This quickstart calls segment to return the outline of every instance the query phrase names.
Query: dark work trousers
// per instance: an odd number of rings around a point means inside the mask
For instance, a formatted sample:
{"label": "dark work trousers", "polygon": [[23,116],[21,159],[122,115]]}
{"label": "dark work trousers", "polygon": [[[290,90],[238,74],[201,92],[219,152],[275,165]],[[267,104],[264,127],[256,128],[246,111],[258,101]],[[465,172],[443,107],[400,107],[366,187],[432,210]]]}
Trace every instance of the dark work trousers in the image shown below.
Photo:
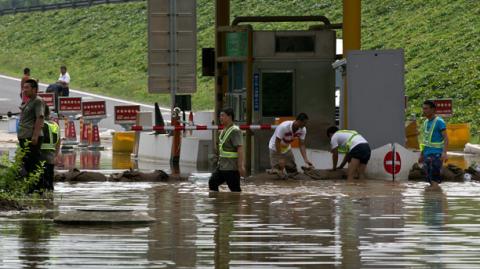
{"label": "dark work trousers", "polygon": [[233,171],[222,171],[217,169],[212,175],[209,181],[209,189],[213,191],[218,191],[218,187],[222,184],[226,182],[231,192],[241,192],[240,183],[240,176],[239,172],[235,170]]}
{"label": "dark work trousers", "polygon": [[43,189],[51,191],[55,190],[54,189],[54,183],[53,185],[54,177],[54,164],[50,164],[46,163],[44,165],[45,168],[44,173],[41,184]]}
{"label": "dark work trousers", "polygon": [[[39,141],[36,145],[32,145],[31,142],[27,145],[27,141],[32,141],[30,140],[32,139],[19,139],[19,143],[21,148],[27,150],[23,159],[23,163],[25,171],[29,174],[35,171],[38,167],[42,158],[41,153],[41,141],[43,141],[43,137],[39,137],[38,140]],[[41,189],[43,175],[40,179],[40,182],[36,185],[40,187]]]}

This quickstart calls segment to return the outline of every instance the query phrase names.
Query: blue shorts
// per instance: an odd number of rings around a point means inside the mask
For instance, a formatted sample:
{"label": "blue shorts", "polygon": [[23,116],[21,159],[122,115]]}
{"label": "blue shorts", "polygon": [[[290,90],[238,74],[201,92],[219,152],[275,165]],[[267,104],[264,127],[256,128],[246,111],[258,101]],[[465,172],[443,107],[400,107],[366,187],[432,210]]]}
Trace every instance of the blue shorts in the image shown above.
{"label": "blue shorts", "polygon": [[441,159],[442,154],[438,153],[434,154],[430,154],[426,156],[425,155],[424,163],[424,167],[428,183],[432,183],[432,181],[439,183],[441,183],[442,180],[441,175],[441,171],[443,163]]}

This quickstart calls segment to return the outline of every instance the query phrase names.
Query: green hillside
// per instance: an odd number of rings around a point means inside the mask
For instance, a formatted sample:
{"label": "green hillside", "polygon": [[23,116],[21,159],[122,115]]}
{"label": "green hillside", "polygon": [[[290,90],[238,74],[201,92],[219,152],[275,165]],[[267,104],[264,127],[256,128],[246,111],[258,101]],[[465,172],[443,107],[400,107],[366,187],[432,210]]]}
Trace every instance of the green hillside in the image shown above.
{"label": "green hillside", "polygon": [[[113,96],[151,103],[156,100],[166,104],[170,97],[163,95],[150,95],[146,93],[147,52],[146,39],[146,4],[142,2],[122,4],[97,6],[87,9],[78,9],[22,14],[0,17],[0,73],[19,76],[23,67],[28,66],[32,69],[32,75],[44,82],[52,82],[57,78],[59,65],[66,64],[72,77],[72,87]],[[480,0],[449,1],[445,0],[373,0],[363,1],[362,36],[363,49],[404,48],[406,56],[406,84],[410,102],[409,113],[419,113],[418,105],[424,98],[455,98],[456,115],[453,120],[457,122],[471,122],[475,129],[480,121],[478,101],[480,98]],[[341,22],[341,1],[323,0],[232,0],[233,15],[326,15],[333,22]],[[199,47],[213,47],[214,0],[198,0],[198,13]],[[195,109],[213,108],[213,79],[198,77],[198,93],[193,97]],[[258,28],[286,28],[306,29],[306,24],[255,25]]]}

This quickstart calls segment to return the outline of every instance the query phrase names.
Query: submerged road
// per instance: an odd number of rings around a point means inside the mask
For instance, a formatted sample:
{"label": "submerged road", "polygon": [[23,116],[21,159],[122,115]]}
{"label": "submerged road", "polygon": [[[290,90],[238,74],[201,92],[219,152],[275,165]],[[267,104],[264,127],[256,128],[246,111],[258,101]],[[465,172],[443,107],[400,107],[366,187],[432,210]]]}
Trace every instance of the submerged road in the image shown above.
{"label": "submerged road", "polygon": [[[153,111],[154,107],[153,104],[143,104],[131,101],[114,98],[72,89],[70,89],[70,96],[75,97],[82,97],[82,101],[104,100],[106,101],[107,109],[107,118],[101,121],[99,125],[101,132],[108,129],[117,130],[122,130],[121,126],[114,124],[114,106],[121,105],[141,105],[141,111]],[[14,112],[19,112],[19,106],[21,102],[20,95],[20,79],[6,76],[0,74],[0,115],[6,115],[8,111]],[[161,108],[164,119],[170,119],[170,114],[169,109],[165,108]],[[48,85],[40,82],[40,91],[44,91]]]}

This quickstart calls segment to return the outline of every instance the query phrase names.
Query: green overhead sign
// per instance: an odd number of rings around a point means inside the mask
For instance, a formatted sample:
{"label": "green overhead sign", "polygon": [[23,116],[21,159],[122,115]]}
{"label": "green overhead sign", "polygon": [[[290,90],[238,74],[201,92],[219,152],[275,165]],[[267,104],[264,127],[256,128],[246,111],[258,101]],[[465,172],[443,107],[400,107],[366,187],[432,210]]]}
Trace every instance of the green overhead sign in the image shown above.
{"label": "green overhead sign", "polygon": [[248,41],[248,37],[247,32],[234,32],[230,33],[227,33],[226,38],[226,56],[235,57],[246,57],[247,55]]}

